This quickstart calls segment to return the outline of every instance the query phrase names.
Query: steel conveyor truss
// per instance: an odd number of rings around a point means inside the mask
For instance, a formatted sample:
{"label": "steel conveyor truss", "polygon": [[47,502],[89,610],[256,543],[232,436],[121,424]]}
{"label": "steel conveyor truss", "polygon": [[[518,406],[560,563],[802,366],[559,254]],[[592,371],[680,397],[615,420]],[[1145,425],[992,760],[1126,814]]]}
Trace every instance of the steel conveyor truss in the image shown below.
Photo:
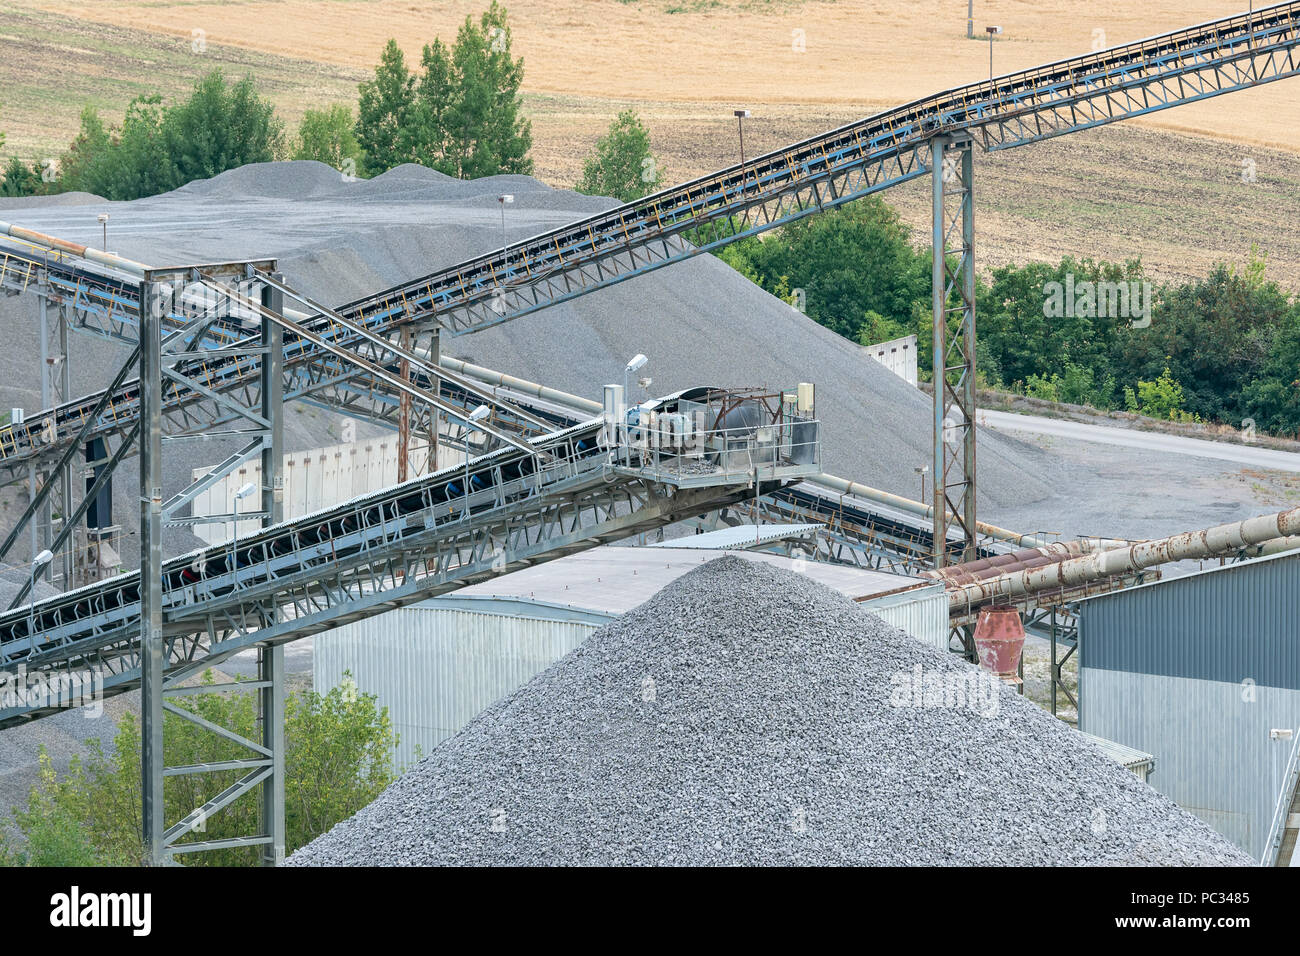
{"label": "steel conveyor truss", "polygon": [[[527,453],[511,446],[459,465],[242,538],[169,560],[163,563],[163,630],[168,681],[196,673],[247,647],[285,642],[396,606],[418,601],[481,579],[714,510],[753,493],[751,470],[694,472],[684,488],[635,455],[626,466],[602,438],[603,422],[595,420],[529,441]],[[0,615],[0,671],[49,688],[92,671],[106,697],[139,685],[140,573],[131,572]],[[819,464],[777,460],[760,467],[759,478],[765,490],[816,472]],[[58,709],[58,700],[17,701],[0,697],[0,728]]]}
{"label": "steel conveyor truss", "polygon": [[[987,150],[1012,148],[1289,77],[1300,71],[1300,3],[1285,3],[940,93],[871,117],[350,303],[335,312],[368,335],[357,335],[318,313],[308,327],[380,366],[395,368],[398,355],[382,341],[396,342],[403,327],[415,343],[436,326],[456,335],[495,325],[929,173],[931,139],[941,133],[971,135]],[[12,292],[28,289],[41,268],[79,316],[79,327],[130,339],[134,294],[129,281],[67,258],[5,248],[0,255],[0,285]],[[376,390],[367,373],[286,334],[285,398],[320,402],[355,416],[392,424],[399,399],[381,384]],[[30,419],[31,425],[0,432],[0,480],[17,481],[23,472],[14,465],[35,455],[48,456],[95,400],[93,396]],[[201,396],[181,390],[168,397],[163,427],[173,429],[213,427],[223,419]],[[249,365],[223,364],[208,368],[215,388],[244,388],[258,373]],[[119,432],[129,429],[139,406],[128,382],[103,428]],[[56,418],[53,441],[42,419]]]}

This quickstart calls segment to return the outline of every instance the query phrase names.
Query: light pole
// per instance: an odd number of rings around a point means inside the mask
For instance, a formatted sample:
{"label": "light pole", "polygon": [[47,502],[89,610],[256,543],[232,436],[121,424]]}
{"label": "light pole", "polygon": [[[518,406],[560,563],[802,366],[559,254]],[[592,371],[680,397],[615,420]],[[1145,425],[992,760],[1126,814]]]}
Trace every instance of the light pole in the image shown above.
{"label": "light pole", "polygon": [[497,198],[501,208],[501,224],[502,230],[503,250],[507,247],[506,236],[505,206],[514,202],[514,196],[511,194],[499,194]]}
{"label": "light pole", "polygon": [[233,517],[232,556],[232,573],[237,566],[238,513],[239,502],[253,493],[257,489],[253,482],[248,482],[235,493],[233,500]]}
{"label": "light pole", "polygon": [[992,85],[993,77],[993,40],[994,36],[1002,33],[1004,29],[1000,26],[987,26],[986,29],[989,39],[989,61],[990,65],[989,70],[990,82]]}
{"label": "light pole", "polygon": [[629,392],[629,380],[631,373],[636,372],[647,364],[648,360],[646,355],[638,353],[626,365],[624,375],[624,408],[622,412],[624,434],[628,437],[625,443],[625,463],[630,465],[630,438],[628,420],[628,410],[631,406]]}
{"label": "light pole", "polygon": [[42,569],[53,560],[53,553],[47,549],[37,554],[32,563],[31,574],[31,589],[29,593],[29,619],[28,634],[34,633],[34,605],[36,601],[35,588],[35,582]]}
{"label": "light pole", "polygon": [[108,251],[107,242],[107,224],[111,215],[106,213],[102,213],[97,216],[97,221],[102,225],[102,234],[103,238],[102,245],[102,249],[105,253]]}
{"label": "light pole", "polygon": [[968,38],[974,38],[973,27],[973,0],[968,0]]}
{"label": "light pole", "polygon": [[470,449],[469,442],[471,433],[480,429],[473,427],[490,414],[490,407],[481,404],[468,415],[466,421],[465,448],[465,510],[467,517],[469,512],[470,476]]}
{"label": "light pole", "polygon": [[924,503],[926,499],[926,494],[925,490],[926,482],[926,476],[929,471],[929,465],[914,467],[914,471],[920,476],[921,488],[920,502]]}
{"label": "light pole", "polygon": [[736,109],[733,112],[738,121],[739,138],[740,146],[740,155],[743,177],[743,169],[745,162],[745,156],[743,134],[743,120],[751,116],[750,110],[745,109]]}
{"label": "light pole", "polygon": [[636,372],[647,364],[648,360],[644,354],[637,353],[627,364],[625,368],[624,379],[624,395],[625,405],[630,407],[629,380],[631,373]]}

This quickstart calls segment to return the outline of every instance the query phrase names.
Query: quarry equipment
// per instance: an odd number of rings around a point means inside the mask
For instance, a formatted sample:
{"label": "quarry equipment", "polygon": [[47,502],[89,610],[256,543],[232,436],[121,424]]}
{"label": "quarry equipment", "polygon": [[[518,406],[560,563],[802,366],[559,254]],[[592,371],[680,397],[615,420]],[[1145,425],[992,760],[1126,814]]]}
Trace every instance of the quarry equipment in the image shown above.
{"label": "quarry equipment", "polygon": [[[1300,3],[1285,3],[936,94],[452,266],[338,308],[337,314],[396,345],[403,327],[418,335],[459,334],[494,325],[930,173],[934,182],[934,379],[947,385],[935,391],[934,562],[948,564],[947,529],[959,531],[965,560],[975,558],[974,344],[972,178],[971,151],[976,140],[986,151],[1012,148],[1293,76],[1299,71]],[[360,370],[347,370],[306,344],[285,360],[286,375],[301,362],[319,364],[318,374],[295,373],[284,394],[324,401],[351,414],[391,420],[400,401],[379,401]],[[111,306],[119,292],[113,281],[63,276],[62,289],[91,322],[99,315],[110,332],[124,333],[130,309],[88,309],[95,300]],[[39,266],[7,252],[0,266],[0,285],[25,289],[38,277]],[[385,366],[396,364],[394,352],[354,333],[335,340]],[[30,428],[13,434],[13,452],[0,446],[0,468],[28,450]],[[128,276],[131,267],[97,253],[91,260]],[[34,237],[5,225],[0,231],[31,241]],[[54,412],[57,440],[66,416]],[[130,395],[114,403],[130,415]],[[194,401],[182,391],[169,401]]]}

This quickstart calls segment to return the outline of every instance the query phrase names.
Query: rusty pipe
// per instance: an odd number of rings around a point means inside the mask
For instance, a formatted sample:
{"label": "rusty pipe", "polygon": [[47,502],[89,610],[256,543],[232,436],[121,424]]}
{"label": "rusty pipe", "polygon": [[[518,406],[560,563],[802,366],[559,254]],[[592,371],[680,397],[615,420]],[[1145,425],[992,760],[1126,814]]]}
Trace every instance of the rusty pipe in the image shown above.
{"label": "rusty pipe", "polygon": [[149,267],[144,264],[127,258],[55,237],[9,223],[0,221],[0,233],[28,243],[42,246],[50,250],[67,253],[110,268],[142,278]]}
{"label": "rusty pipe", "polygon": [[1019,598],[1045,590],[1066,589],[1113,576],[1130,574],[1165,563],[1213,557],[1300,534],[1300,507],[1286,511],[1122,547],[1102,550],[1042,567],[1019,570],[981,581],[951,587],[948,592],[950,610],[961,610],[992,602],[999,598]]}

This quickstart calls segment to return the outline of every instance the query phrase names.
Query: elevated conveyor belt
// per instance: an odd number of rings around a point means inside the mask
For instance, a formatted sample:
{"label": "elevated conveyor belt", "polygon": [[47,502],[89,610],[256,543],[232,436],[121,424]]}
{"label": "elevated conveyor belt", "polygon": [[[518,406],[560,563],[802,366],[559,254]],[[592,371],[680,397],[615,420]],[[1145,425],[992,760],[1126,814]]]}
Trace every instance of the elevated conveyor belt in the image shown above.
{"label": "elevated conveyor belt", "polygon": [[[784,417],[772,437],[730,427],[699,436],[701,450],[682,465],[663,451],[608,445],[598,419],[527,441],[528,451],[507,447],[468,462],[238,539],[163,562],[165,657],[169,678],[197,672],[246,647],[286,642],[391,608],[428,598],[487,577],[685,519],[817,473],[819,442],[815,421]],[[46,689],[94,673],[98,692],[109,696],[139,685],[140,577],[134,571],[0,615],[0,672]],[[57,710],[58,703],[36,693],[28,700],[0,704],[0,728]],[[707,402],[714,393],[701,389],[682,393],[681,401]],[[762,488],[751,485],[756,472]]]}
{"label": "elevated conveyor belt", "polygon": [[[1300,3],[1286,3],[947,91],[820,135],[351,303],[335,311],[373,335],[395,338],[401,327],[418,332],[434,325],[458,334],[498,324],[928,173],[928,145],[936,134],[970,135],[991,150],[1019,146],[1293,76],[1299,71]],[[382,387],[375,391],[365,373],[306,343],[286,335],[285,398],[317,401],[359,417],[384,420],[397,403]],[[77,276],[86,266],[51,261],[50,280],[108,334],[130,335],[130,283]],[[49,452],[94,402],[93,398],[28,419],[31,424],[0,434],[0,475],[17,480],[16,462]],[[209,428],[223,419],[203,396],[180,387],[167,396],[166,429]],[[386,368],[394,358],[377,340],[354,335],[319,314],[310,328]],[[216,390],[247,388],[257,375],[256,359],[232,358],[200,370]],[[129,383],[111,403],[113,411],[103,428],[120,432],[130,429],[137,404]],[[29,286],[34,274],[13,254],[6,287]]]}

